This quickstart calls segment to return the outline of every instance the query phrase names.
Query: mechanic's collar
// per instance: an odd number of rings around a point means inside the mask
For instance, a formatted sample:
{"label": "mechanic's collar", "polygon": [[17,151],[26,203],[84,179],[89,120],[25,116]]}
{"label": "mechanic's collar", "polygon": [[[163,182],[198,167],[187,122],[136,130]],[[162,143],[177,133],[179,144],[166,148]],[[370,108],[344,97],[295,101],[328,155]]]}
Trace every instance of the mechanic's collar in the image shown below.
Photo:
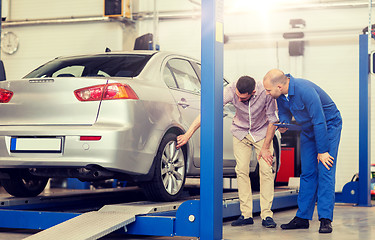
{"label": "mechanic's collar", "polygon": [[294,96],[295,94],[295,82],[294,77],[290,74],[285,74],[285,76],[286,76],[290,79],[288,89],[288,96]]}

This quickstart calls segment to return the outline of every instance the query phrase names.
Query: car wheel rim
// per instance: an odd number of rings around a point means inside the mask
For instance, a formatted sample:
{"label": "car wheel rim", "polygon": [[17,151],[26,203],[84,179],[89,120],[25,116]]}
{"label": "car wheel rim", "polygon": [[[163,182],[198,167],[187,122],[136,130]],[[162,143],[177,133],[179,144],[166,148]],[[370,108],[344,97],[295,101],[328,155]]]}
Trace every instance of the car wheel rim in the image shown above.
{"label": "car wheel rim", "polygon": [[180,190],[182,188],[185,176],[185,161],[183,152],[181,148],[176,149],[176,141],[171,141],[166,144],[162,153],[161,162],[161,176],[164,187],[167,192],[171,195],[177,194]]}

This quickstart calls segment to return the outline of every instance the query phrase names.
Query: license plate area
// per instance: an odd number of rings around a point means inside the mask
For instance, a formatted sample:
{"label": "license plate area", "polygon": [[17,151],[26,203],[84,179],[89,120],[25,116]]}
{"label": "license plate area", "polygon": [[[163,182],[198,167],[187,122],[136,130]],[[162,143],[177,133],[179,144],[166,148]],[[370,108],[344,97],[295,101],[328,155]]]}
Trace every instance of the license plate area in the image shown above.
{"label": "license plate area", "polygon": [[13,153],[61,153],[62,151],[63,141],[63,137],[11,137],[10,152]]}

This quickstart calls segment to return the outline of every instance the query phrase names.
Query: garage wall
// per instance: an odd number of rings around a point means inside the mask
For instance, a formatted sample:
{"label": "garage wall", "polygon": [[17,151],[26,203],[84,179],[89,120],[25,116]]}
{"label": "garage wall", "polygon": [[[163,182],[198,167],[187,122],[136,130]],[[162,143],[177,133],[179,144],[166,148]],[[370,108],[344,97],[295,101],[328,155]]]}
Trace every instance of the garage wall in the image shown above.
{"label": "garage wall", "polygon": [[[107,46],[114,51],[119,51],[125,48],[124,43],[128,35],[133,36],[135,27],[131,26],[125,27],[123,23],[103,21],[92,21],[94,22],[78,23],[46,24],[20,25],[9,28],[4,22],[3,32],[11,31],[17,35],[20,42],[18,51],[12,55],[8,55],[2,52],[0,57],[4,62],[8,79],[19,78],[24,76],[31,70],[49,60],[62,55],[81,54],[103,52]],[[62,1],[56,0],[9,0],[9,11],[6,18],[7,22],[32,21],[38,20],[101,17],[103,13],[103,0],[66,0]]]}
{"label": "garage wall", "polygon": [[[229,37],[229,41],[224,47],[224,73],[227,78],[232,81],[243,75],[250,75],[261,81],[265,73],[272,68],[280,68],[285,72],[289,72],[296,77],[303,77],[316,83],[324,89],[335,101],[342,114],[344,123],[338,159],[336,191],[340,191],[345,183],[351,180],[352,176],[358,171],[358,97],[358,64],[358,35],[368,23],[368,11],[366,7],[360,8],[322,8],[311,10],[303,9],[277,10],[265,15],[261,15],[256,11],[250,10],[231,13],[225,12],[224,31]],[[189,1],[180,0],[176,1],[169,0],[157,3],[161,20],[158,26],[159,42],[162,50],[175,51],[200,59],[200,17],[196,15],[197,6]],[[302,30],[305,34],[305,55],[300,57],[290,57],[288,53],[288,42],[281,37],[284,32],[293,31],[289,24],[289,20],[299,18],[306,20],[306,27]],[[140,34],[153,31],[152,20],[139,21],[138,25]],[[144,1],[145,5],[141,6],[140,11],[153,11],[153,0]],[[181,19],[169,19],[178,9]],[[372,121],[372,136],[375,130],[375,121]],[[372,99],[373,113],[375,110],[375,103]],[[184,8],[178,8],[178,4],[184,4]],[[371,161],[375,163],[375,152]],[[371,146],[375,149],[375,140]]]}
{"label": "garage wall", "polygon": [[[225,12],[224,18],[225,34],[229,36],[229,41],[224,47],[224,73],[227,79],[232,81],[243,75],[250,75],[260,80],[269,69],[277,67],[298,77],[308,78],[326,90],[338,105],[344,120],[344,125],[338,161],[336,189],[340,191],[342,187],[358,170],[358,35],[368,23],[367,7],[361,8],[321,8],[312,10],[302,9],[276,10],[266,15],[260,15],[258,11],[248,10]],[[1,58],[4,62],[8,78],[18,78],[48,60],[60,55],[80,54],[104,51],[106,46],[114,50],[122,50],[130,47],[125,44],[129,38],[154,31],[152,17],[144,17],[137,20],[135,25],[131,27],[115,22],[100,22],[65,24],[35,25],[3,28],[3,31],[12,31],[19,37],[20,43],[19,51],[12,55],[1,53]],[[158,0],[157,5],[161,19],[157,26],[159,43],[162,50],[181,52],[200,60],[200,7],[192,2],[200,2],[195,0]],[[10,0],[7,21],[103,16],[103,0],[32,0]],[[289,19],[301,18],[306,21],[306,27],[302,30],[305,34],[305,55],[300,57],[290,57],[288,53],[288,42],[282,38],[282,33],[290,31]],[[152,13],[154,0],[137,1],[139,9],[137,13]],[[372,126],[372,134],[375,130],[374,120]],[[375,154],[371,155],[375,164]],[[375,101],[371,104],[375,109]],[[375,141],[371,142],[375,148]]]}

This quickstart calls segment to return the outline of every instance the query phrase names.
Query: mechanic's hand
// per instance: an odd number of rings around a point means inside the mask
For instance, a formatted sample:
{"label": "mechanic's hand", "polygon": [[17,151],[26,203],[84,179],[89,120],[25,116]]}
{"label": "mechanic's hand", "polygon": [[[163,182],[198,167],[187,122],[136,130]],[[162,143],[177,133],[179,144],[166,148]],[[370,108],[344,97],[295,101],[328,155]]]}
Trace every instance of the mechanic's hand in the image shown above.
{"label": "mechanic's hand", "polygon": [[279,127],[277,130],[281,133],[285,133],[288,129],[289,128],[285,128]]}
{"label": "mechanic's hand", "polygon": [[268,149],[264,149],[262,148],[258,156],[258,162],[262,157],[270,167],[271,165],[272,167],[273,159],[273,155],[272,155],[270,150]]}
{"label": "mechanic's hand", "polygon": [[177,144],[176,148],[178,149],[184,145],[188,142],[189,138],[190,137],[186,136],[186,134],[181,135],[177,136]]}
{"label": "mechanic's hand", "polygon": [[334,158],[327,152],[324,153],[318,153],[318,158],[317,156],[318,161],[322,162],[323,165],[329,170],[331,169],[329,168],[333,166],[333,162]]}

